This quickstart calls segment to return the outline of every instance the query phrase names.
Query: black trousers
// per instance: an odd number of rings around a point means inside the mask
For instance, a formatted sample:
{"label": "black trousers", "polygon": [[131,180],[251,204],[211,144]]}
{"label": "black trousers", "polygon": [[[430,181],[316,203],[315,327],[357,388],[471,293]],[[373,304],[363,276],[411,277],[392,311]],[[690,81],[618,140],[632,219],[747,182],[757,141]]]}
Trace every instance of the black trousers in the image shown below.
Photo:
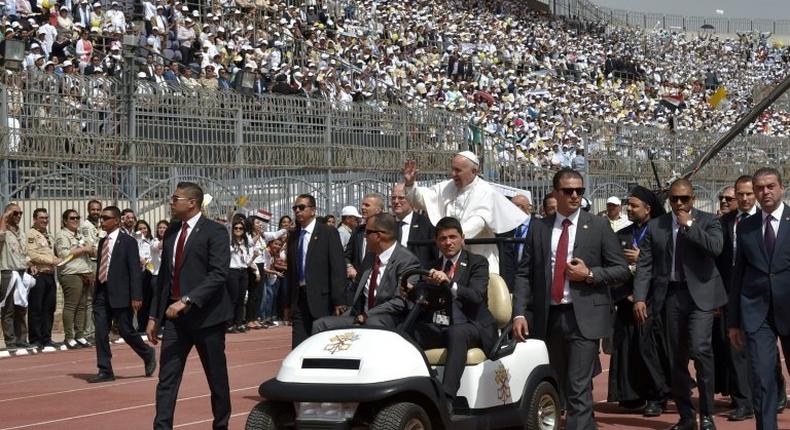
{"label": "black trousers", "polygon": [[692,380],[688,368],[689,359],[694,361],[696,373],[696,381],[699,391],[699,415],[714,415],[714,362],[712,342],[714,311],[703,311],[696,306],[687,288],[683,287],[669,288],[666,301],[667,319],[667,333],[672,353],[672,395],[682,419],[695,419],[695,409],[691,399]]}
{"label": "black trousers", "polygon": [[547,331],[547,346],[550,362],[558,375],[559,381],[563,389],[567,413],[566,418],[566,430],[590,430],[595,428],[593,413],[592,380],[594,371],[598,362],[599,339],[589,339],[584,337],[579,330],[572,305],[550,306]]}
{"label": "black trousers", "polygon": [[295,286],[293,287],[298,289],[297,295],[298,296],[296,305],[292,307],[292,318],[293,322],[292,327],[292,348],[295,348],[312,334],[313,323],[318,319],[311,314],[307,300],[305,287]]}
{"label": "black trousers", "polygon": [[142,280],[142,285],[143,297],[141,309],[137,313],[136,317],[137,321],[137,328],[138,332],[145,332],[150,314],[150,306],[153,294],[153,292],[158,288],[158,279],[156,275],[152,275],[149,271],[144,270],[141,278]]}
{"label": "black trousers", "polygon": [[225,349],[225,326],[221,324],[205,328],[194,328],[186,327],[177,320],[166,320],[160,355],[160,363],[159,380],[156,391],[156,414],[153,425],[154,430],[171,430],[173,426],[173,418],[179,389],[188,356],[193,346],[196,348],[203,367],[211,394],[211,406],[214,419],[211,428],[227,430],[231,411],[231,403]]}
{"label": "black trousers", "polygon": [[780,336],[776,330],[772,309],[756,332],[746,334],[748,355],[751,367],[752,392],[756,418],[756,430],[777,430],[777,408],[779,385],[779,381],[776,375],[778,350],[777,345],[777,337],[781,342],[781,347],[785,357],[790,357],[790,336]]}
{"label": "black trousers", "polygon": [[36,286],[29,291],[28,300],[28,332],[29,342],[34,345],[42,345],[52,341],[51,335],[52,333],[54,314],[56,309],[56,285],[54,274],[50,273],[40,273],[36,275]]}
{"label": "black trousers", "polygon": [[481,339],[479,331],[475,325],[469,322],[445,326],[441,326],[427,322],[418,322],[415,326],[414,337],[416,342],[425,349],[432,348],[447,348],[447,351],[442,381],[445,395],[452,400],[456,396],[465,367],[468,348],[481,347]]}
{"label": "black trousers", "polygon": [[132,307],[114,308],[110,306],[106,284],[97,284],[93,305],[93,312],[95,320],[95,338],[97,358],[97,366],[100,373],[113,374],[111,361],[112,357],[109,338],[109,333],[114,318],[119,330],[120,335],[136,354],[146,362],[155,358],[155,350],[143,341],[139,334],[134,330],[132,322],[133,312]]}
{"label": "black trousers", "polygon": [[247,285],[249,281],[248,269],[245,268],[241,269],[231,268],[227,278],[227,287],[234,309],[234,316],[232,321],[233,325],[242,325],[244,322],[244,302],[247,291]]}
{"label": "black trousers", "polygon": [[649,386],[646,392],[646,400],[653,401],[662,401],[671,396],[671,369],[670,360],[666,346],[665,328],[662,309],[651,312],[644,324],[636,329],[640,330],[639,347],[641,356],[648,374]]}
{"label": "black trousers", "polygon": [[263,270],[265,265],[259,262],[257,265],[260,276],[260,281],[256,282],[254,273],[250,272],[248,275],[248,298],[246,306],[246,322],[252,322],[257,320],[260,313],[266,280],[266,276]]}

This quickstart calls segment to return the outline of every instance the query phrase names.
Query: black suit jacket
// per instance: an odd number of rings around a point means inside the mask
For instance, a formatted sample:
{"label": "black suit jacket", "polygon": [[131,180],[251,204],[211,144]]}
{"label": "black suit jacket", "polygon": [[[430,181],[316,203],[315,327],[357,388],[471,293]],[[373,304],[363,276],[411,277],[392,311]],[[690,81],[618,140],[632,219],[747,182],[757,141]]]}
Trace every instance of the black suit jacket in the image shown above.
{"label": "black suit jacket", "polygon": [[363,261],[369,252],[363,253],[363,245],[365,237],[365,224],[359,224],[352,232],[348,242],[344,250],[345,265],[351,265],[358,271],[361,266]]}
{"label": "black suit jacket", "polygon": [[[346,274],[341,243],[337,230],[316,221],[310,240],[305,261],[304,271],[306,284],[305,288],[310,312],[315,319],[333,314],[333,306],[345,304],[345,298],[344,294]],[[297,270],[297,251],[301,228],[288,235],[287,261],[288,269],[287,273],[291,295],[291,306],[296,307],[300,289]]]}
{"label": "black suit jacket", "polygon": [[[593,216],[584,211],[580,211],[572,255],[583,260],[594,276],[594,282],[590,284],[583,282],[570,282],[570,289],[574,312],[581,334],[587,339],[598,339],[611,335],[613,307],[610,290],[629,280],[629,269],[620,245],[606,218]],[[553,275],[551,264],[551,239],[555,216],[532,220],[526,240],[525,248],[514,280],[514,316],[523,316],[528,320],[530,336],[545,340],[547,335],[547,327]]]}
{"label": "black suit jacket", "polygon": [[[409,227],[409,235],[408,240],[411,241],[435,240],[435,230],[427,216],[412,211],[412,218]],[[407,246],[408,250],[416,256],[419,261],[422,268],[429,269],[431,265],[439,256],[438,250],[434,244],[421,246],[411,245]]]}
{"label": "black suit jacket", "polygon": [[752,333],[758,329],[765,319],[771,307],[773,310],[774,324],[779,335],[784,336],[790,335],[790,262],[790,207],[785,206],[780,222],[773,254],[770,258],[764,244],[763,227],[763,217],[761,211],[741,222],[738,227],[736,253],[730,293],[730,303],[728,307],[728,327],[741,328],[748,333]]}
{"label": "black suit jacket", "polygon": [[[731,285],[734,262],[734,231],[735,221],[739,212],[735,210],[719,218],[722,227],[723,245],[721,254],[717,257],[717,266],[727,292],[731,292]],[[748,214],[746,218],[750,216]]]}
{"label": "black suit jacket", "polygon": [[[409,250],[397,243],[393,252],[388,261],[384,272],[376,289],[376,296],[375,311],[370,310],[370,313],[392,311],[397,314],[395,309],[390,309],[390,300],[398,295],[400,275],[410,269],[420,267],[419,261]],[[367,298],[364,294],[364,288],[370,276],[376,255],[372,253],[368,253],[359,270],[354,283],[357,286],[351,308],[347,311],[350,315],[354,316],[364,312],[364,307],[367,302]]]}
{"label": "black suit jacket", "polygon": [[[126,308],[131,306],[131,300],[143,300],[143,295],[141,279],[142,275],[137,242],[134,238],[119,231],[111,250],[110,265],[108,271],[107,281],[105,285],[109,299],[109,303],[112,308]],[[101,256],[107,240],[106,236],[99,241],[97,255]],[[100,286],[97,269],[97,279],[96,284]]]}
{"label": "black suit jacket", "polygon": [[[496,322],[488,308],[488,296],[489,266],[487,259],[481,256],[462,250],[456,268],[452,281],[457,285],[456,299],[459,303],[461,310],[468,322],[472,323],[477,329],[481,339],[482,348],[486,355],[490,353],[497,339],[497,327]],[[438,258],[431,266],[437,270],[442,270],[443,258]]]}
{"label": "black suit jacket", "polygon": [[[227,322],[234,316],[229,294],[226,287],[226,279],[230,269],[230,250],[229,237],[225,227],[201,215],[185,243],[183,260],[180,272],[180,288],[182,296],[188,296],[192,302],[187,312],[178,317],[176,321],[193,329],[210,327]],[[172,295],[173,262],[176,238],[183,222],[174,219],[165,233],[159,275],[158,289],[153,296],[151,306],[151,315],[160,326]]]}
{"label": "black suit jacket", "polygon": [[[721,223],[712,214],[693,209],[691,213],[693,224],[685,233],[685,246],[682,252],[684,273],[690,294],[696,306],[705,311],[713,310],[727,303],[727,296],[722,279],[716,265],[716,259],[722,250],[723,242]],[[673,217],[671,212],[649,221],[645,239],[641,248],[634,283],[634,301],[644,301],[650,288],[665,288],[669,284],[674,254],[674,244],[672,232]]]}

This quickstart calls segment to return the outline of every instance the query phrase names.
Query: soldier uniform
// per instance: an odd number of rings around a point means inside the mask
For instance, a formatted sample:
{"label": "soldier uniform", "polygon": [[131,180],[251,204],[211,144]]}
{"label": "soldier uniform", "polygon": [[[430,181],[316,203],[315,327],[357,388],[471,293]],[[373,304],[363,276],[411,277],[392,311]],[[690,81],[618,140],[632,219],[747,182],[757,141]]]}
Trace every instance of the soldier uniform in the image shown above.
{"label": "soldier uniform", "polygon": [[[87,218],[80,225],[79,230],[83,237],[96,249],[100,239],[106,236],[106,232],[105,232]],[[86,338],[90,341],[92,341],[94,336],[93,297],[93,290],[96,286],[90,285],[86,301],[86,321],[84,333]],[[90,257],[93,272],[96,273],[97,265],[97,257],[95,256]]]}
{"label": "soldier uniform", "polygon": [[27,335],[27,327],[26,318],[27,308],[15,305],[13,295],[14,291],[6,291],[11,287],[12,272],[16,271],[22,277],[27,268],[29,260],[27,256],[27,240],[24,232],[19,229],[15,232],[10,229],[0,232],[0,299],[7,297],[0,314],[6,347],[23,347],[28,346],[26,341]]}
{"label": "soldier uniform", "polygon": [[54,252],[54,239],[47,230],[43,232],[31,227],[28,231],[27,249],[31,264],[37,268],[35,288],[31,289],[28,298],[28,317],[29,343],[40,348],[54,347],[51,336],[56,306],[56,284],[54,275],[57,258]]}

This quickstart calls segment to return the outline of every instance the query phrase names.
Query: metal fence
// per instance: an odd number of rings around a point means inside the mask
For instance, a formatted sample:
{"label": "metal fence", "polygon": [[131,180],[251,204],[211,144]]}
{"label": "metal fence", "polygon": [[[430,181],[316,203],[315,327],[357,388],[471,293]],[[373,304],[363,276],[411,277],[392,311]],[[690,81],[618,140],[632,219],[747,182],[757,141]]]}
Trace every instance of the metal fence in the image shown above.
{"label": "metal fence", "polygon": [[597,6],[588,0],[547,0],[553,14],[560,16],[594,22],[601,22],[617,26],[628,26],[649,29],[661,28],[667,30],[700,31],[705,25],[706,31],[729,34],[740,32],[770,32],[776,35],[790,35],[790,19],[783,19],[779,20],[739,18],[691,16],[630,11]]}
{"label": "metal fence", "polygon": [[19,201],[29,214],[34,206],[47,207],[53,214],[53,227],[59,227],[59,214],[69,207],[82,211],[90,198],[135,209],[140,217],[152,221],[169,217],[165,204],[177,181],[192,180],[202,184],[215,199],[208,212],[219,217],[235,206],[238,196],[248,196],[251,207],[268,207],[276,214],[287,214],[296,194],[314,193],[321,213],[335,213],[345,204],[357,204],[363,195],[370,192],[388,193],[407,157],[416,159],[424,180],[436,180],[447,176],[449,155],[467,146],[464,123],[457,116],[438,110],[413,110],[397,107],[384,108],[362,104],[336,105],[323,100],[272,96],[252,97],[232,92],[204,91],[192,88],[148,88],[142,85],[126,91],[118,80],[48,76],[7,79],[0,87],[0,137],[0,202]]}

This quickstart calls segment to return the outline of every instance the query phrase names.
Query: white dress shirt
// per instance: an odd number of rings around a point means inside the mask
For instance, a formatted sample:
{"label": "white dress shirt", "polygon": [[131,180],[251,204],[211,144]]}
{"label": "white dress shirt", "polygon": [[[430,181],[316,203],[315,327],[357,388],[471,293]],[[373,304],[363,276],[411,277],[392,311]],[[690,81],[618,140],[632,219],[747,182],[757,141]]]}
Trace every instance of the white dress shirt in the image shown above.
{"label": "white dress shirt", "polygon": [[[569,219],[571,223],[568,227],[568,248],[566,258],[566,262],[570,262],[573,257],[573,252],[580,209],[578,209],[567,218],[558,212],[556,216],[552,231],[551,242],[551,266],[552,280],[556,264],[556,256],[558,249],[558,245],[563,228],[562,224],[565,219]],[[563,297],[560,303],[556,303],[552,299],[552,305],[573,303],[570,291],[570,283],[566,276],[563,288]]]}
{"label": "white dress shirt", "polygon": [[[203,213],[199,212],[187,221],[186,222],[188,226],[184,243],[186,247],[186,243],[189,239],[189,237],[194,230],[195,226],[202,214]],[[176,253],[177,248],[179,239],[180,239],[182,225],[177,234],[174,241],[172,255],[172,266],[173,270],[175,269]]]}
{"label": "white dress shirt", "polygon": [[400,240],[400,244],[405,247],[407,246],[409,238],[409,234],[413,217],[414,212],[412,211],[406,216],[401,220],[404,224],[400,226],[401,235]]}
{"label": "white dress shirt", "polygon": [[[393,243],[393,245],[378,256],[380,263],[378,274],[376,281],[377,288],[374,292],[374,299],[380,284],[381,280],[386,269],[388,262],[392,255],[397,244],[398,243]],[[368,293],[371,276],[369,276],[365,283],[364,290],[364,295],[367,299]],[[367,313],[368,309],[368,300],[364,300],[364,308]],[[372,267],[371,269],[371,274],[372,276]]]}
{"label": "white dress shirt", "polygon": [[302,230],[306,232],[301,238],[302,242],[303,254],[298,257],[302,259],[302,265],[305,275],[307,270],[306,263],[306,255],[307,255],[311,237],[313,233],[316,224],[316,220],[314,217],[311,222],[304,228]]}
{"label": "white dress shirt", "polygon": [[[773,218],[771,222],[774,231],[775,237],[778,237],[779,231],[780,221],[783,214],[784,208],[784,203],[780,203],[780,205],[772,212],[770,214]],[[765,221],[769,214],[761,210],[762,220],[762,230],[763,236],[765,233]]]}
{"label": "white dress shirt", "polygon": [[[460,251],[448,260],[451,261],[453,268],[452,274],[454,278],[454,276],[457,270],[458,261],[460,257],[461,253]],[[453,298],[457,298],[457,293],[458,287],[457,283],[452,281],[452,277],[449,282],[452,282],[451,291]],[[447,263],[448,259],[443,256],[442,259],[442,265],[440,269],[443,271]]]}
{"label": "white dress shirt", "polygon": [[672,213],[672,242],[673,246],[672,251],[671,262],[670,281],[675,282],[678,280],[678,276],[676,275],[675,260],[675,256],[677,239],[677,235],[680,227],[677,221],[677,217],[673,211]]}
{"label": "white dress shirt", "polygon": [[[117,228],[107,236],[104,241],[103,247],[109,247],[108,261],[106,263],[109,271],[109,265],[111,261],[114,246],[116,243],[120,230]],[[101,262],[98,263],[101,264]]]}

